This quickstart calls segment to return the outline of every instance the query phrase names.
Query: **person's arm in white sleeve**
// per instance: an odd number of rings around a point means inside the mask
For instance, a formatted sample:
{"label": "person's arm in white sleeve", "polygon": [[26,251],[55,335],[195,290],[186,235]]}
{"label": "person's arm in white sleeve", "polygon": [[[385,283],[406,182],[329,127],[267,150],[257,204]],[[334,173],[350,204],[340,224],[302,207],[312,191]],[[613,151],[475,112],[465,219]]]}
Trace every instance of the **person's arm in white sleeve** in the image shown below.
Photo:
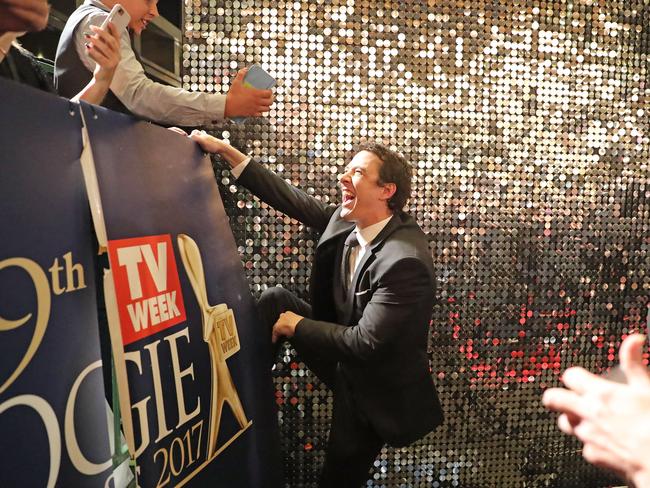
{"label": "person's arm in white sleeve", "polygon": [[[123,31],[120,44],[121,60],[117,68],[110,88],[117,98],[134,114],[160,123],[193,126],[206,126],[222,120],[227,116],[241,116],[260,115],[267,110],[272,101],[272,93],[267,90],[258,90],[241,86],[243,74],[239,73],[227,95],[210,94],[198,92],[190,92],[186,90],[161,84],[148,79],[141,64],[137,59],[132,49],[128,31]],[[107,14],[102,12],[89,16],[81,22],[77,30],[75,42],[77,50],[86,67],[92,71],[95,63],[87,57],[83,49],[85,45],[83,34],[91,24],[100,25]]]}
{"label": "person's arm in white sleeve", "polygon": [[[207,125],[224,118],[225,100],[226,96],[192,92],[154,82],[146,77],[142,66],[135,56],[131,46],[129,33],[125,30],[121,33],[120,42],[121,60],[114,74],[110,89],[130,112],[136,115],[161,123],[184,125]],[[87,69],[94,71],[96,63],[85,53],[85,33],[90,31],[90,25],[100,25],[108,14],[104,12],[89,15],[80,22],[75,34],[75,45],[77,52]]]}

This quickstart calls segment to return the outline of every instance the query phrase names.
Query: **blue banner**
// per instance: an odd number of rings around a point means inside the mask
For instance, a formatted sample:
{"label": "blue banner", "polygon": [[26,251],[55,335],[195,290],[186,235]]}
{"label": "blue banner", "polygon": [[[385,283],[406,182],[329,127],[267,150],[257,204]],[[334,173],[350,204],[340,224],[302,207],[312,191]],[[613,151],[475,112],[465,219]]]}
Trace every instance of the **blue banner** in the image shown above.
{"label": "blue banner", "polygon": [[101,205],[99,228],[105,226],[110,265],[105,285],[113,349],[120,388],[126,437],[137,460],[140,487],[166,486],[269,487],[280,486],[279,446],[268,346],[262,340],[263,334],[255,333],[259,325],[238,252],[218,191],[210,161],[188,137],[102,109],[83,104],[94,159]]}
{"label": "blue banner", "polygon": [[66,100],[0,79],[0,193],[2,197],[0,208],[0,409],[0,487],[60,486],[65,487],[96,487],[111,486],[112,467],[100,356],[96,308],[94,261],[91,220],[79,159],[82,148],[80,108]]}

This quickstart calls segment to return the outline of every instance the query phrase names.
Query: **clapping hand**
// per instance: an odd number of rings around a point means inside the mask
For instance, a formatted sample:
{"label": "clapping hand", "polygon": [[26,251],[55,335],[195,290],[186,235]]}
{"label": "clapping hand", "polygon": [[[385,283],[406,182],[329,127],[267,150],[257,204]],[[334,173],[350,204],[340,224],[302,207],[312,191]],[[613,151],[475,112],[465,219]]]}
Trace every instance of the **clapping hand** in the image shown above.
{"label": "clapping hand", "polygon": [[567,369],[561,378],[566,388],[550,388],[543,394],[543,403],[547,408],[559,412],[558,425],[563,432],[575,436],[584,443],[583,456],[589,462],[612,470],[634,482],[637,488],[650,487],[650,407],[650,377],[643,363],[642,352],[646,337],[636,334],[625,338],[620,349],[620,365],[628,383],[618,383],[593,374],[582,368],[576,367]]}

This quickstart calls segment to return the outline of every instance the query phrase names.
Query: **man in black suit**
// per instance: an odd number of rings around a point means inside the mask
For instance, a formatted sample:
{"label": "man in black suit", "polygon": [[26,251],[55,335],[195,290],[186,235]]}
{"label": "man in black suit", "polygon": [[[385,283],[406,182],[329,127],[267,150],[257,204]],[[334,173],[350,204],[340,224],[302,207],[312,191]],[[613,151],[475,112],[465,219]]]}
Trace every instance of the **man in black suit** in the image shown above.
{"label": "man in black suit", "polygon": [[433,265],[425,236],[413,219],[401,210],[410,195],[411,167],[403,157],[379,144],[363,145],[339,177],[342,196],[341,206],[327,205],[292,185],[227,144],[196,130],[191,136],[204,150],[220,154],[230,165],[239,182],[268,204],[322,233],[316,249],[310,283],[311,306],[282,288],[275,287],[265,291],[258,302],[260,313],[275,341],[282,336],[288,338],[305,363],[334,393],[334,406],[328,446],[320,487],[358,487],[367,480],[369,470],[384,444],[405,446],[424,436],[442,422],[442,413],[428,365],[427,336],[434,298]]}

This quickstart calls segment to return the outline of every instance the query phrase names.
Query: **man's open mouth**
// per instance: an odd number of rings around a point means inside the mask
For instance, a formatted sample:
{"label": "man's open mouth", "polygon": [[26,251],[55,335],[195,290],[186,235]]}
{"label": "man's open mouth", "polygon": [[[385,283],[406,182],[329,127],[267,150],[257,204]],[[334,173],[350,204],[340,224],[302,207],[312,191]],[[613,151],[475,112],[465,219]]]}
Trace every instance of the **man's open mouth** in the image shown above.
{"label": "man's open mouth", "polygon": [[354,201],[356,197],[353,193],[346,190],[343,190],[342,195],[342,201],[343,205],[347,205],[353,202]]}

